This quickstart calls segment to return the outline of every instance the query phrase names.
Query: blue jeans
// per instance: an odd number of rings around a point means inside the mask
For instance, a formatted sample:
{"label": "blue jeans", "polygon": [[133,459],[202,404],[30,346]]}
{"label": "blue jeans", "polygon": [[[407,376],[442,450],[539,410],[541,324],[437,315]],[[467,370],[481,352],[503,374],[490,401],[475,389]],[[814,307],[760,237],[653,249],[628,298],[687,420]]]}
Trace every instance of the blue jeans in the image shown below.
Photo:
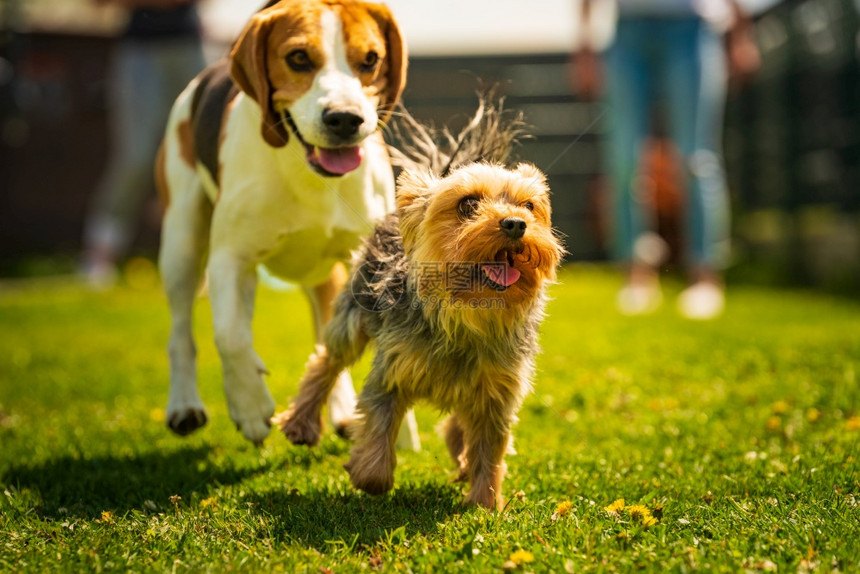
{"label": "blue jeans", "polygon": [[690,266],[715,269],[724,266],[728,257],[730,212],[721,151],[722,126],[727,77],[725,54],[721,36],[698,17],[656,18],[622,16],[618,23],[616,37],[605,56],[607,83],[609,168],[613,186],[614,252],[618,260],[630,262],[634,259],[633,245],[639,236],[653,227],[653,218],[635,185],[645,138],[650,134],[652,112],[655,103],[662,102],[669,135],[683,157],[686,177],[685,258]]}

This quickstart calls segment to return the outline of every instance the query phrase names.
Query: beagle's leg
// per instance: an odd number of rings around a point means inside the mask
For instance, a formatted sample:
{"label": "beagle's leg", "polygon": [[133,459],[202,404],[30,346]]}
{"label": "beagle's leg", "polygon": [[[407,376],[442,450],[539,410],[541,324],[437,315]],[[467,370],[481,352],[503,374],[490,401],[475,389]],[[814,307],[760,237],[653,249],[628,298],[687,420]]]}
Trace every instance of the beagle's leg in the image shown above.
{"label": "beagle's leg", "polygon": [[224,388],[231,418],[247,439],[259,446],[269,433],[275,403],[261,376],[266,372],[265,367],[253,349],[252,321],[257,280],[255,263],[226,249],[221,249],[211,254],[209,265],[209,284],[216,346],[222,362]]}
{"label": "beagle's leg", "polygon": [[[313,313],[316,345],[323,345],[323,335],[325,327],[332,318],[334,300],[347,281],[347,274],[343,264],[336,264],[325,282],[310,288],[305,288]],[[346,436],[347,428],[354,418],[357,397],[349,371],[345,369],[337,377],[328,399],[328,409],[330,422],[337,433],[341,436]]]}
{"label": "beagle's leg", "polygon": [[207,415],[199,394],[197,385],[196,352],[192,329],[192,314],[194,301],[201,278],[207,247],[212,205],[204,193],[194,172],[189,168],[183,170],[181,166],[174,170],[170,201],[163,221],[159,266],[170,309],[171,325],[168,348],[170,367],[170,386],[166,417],[169,428],[180,435],[186,435],[206,424]]}
{"label": "beagle's leg", "polygon": [[421,447],[420,437],[418,431],[417,423],[413,409],[407,410],[403,419],[403,423],[400,427],[396,442],[397,449],[406,450],[410,449],[416,452],[420,451]]}
{"label": "beagle's leg", "polygon": [[[325,326],[332,318],[334,299],[347,282],[348,278],[345,268],[340,263],[333,268],[327,282],[305,290],[311,303],[314,316],[316,340],[318,345],[323,345],[323,334]],[[357,397],[349,370],[344,370],[339,375],[328,398],[329,417],[333,427],[339,435],[346,436],[347,430],[354,419]],[[420,439],[413,409],[409,409],[406,413],[396,441],[397,448],[420,451]]]}

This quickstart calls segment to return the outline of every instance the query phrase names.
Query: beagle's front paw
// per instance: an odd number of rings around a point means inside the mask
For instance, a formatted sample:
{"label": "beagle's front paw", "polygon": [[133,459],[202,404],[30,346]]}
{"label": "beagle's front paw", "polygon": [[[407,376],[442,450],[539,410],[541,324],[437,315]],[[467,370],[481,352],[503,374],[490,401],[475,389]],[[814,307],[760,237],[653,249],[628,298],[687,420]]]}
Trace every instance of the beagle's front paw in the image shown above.
{"label": "beagle's front paw", "polygon": [[[264,386],[254,401],[248,396],[243,396],[241,401],[234,401],[240,403],[229,408],[231,418],[236,425],[237,429],[241,431],[244,437],[259,447],[268,435],[271,427],[271,420],[275,410],[275,403]],[[235,403],[228,400],[228,405]]]}
{"label": "beagle's front paw", "polygon": [[181,436],[185,436],[202,427],[207,423],[208,419],[205,409],[201,403],[178,406],[169,406],[167,412],[166,419],[168,427],[175,433]]}
{"label": "beagle's front paw", "polygon": [[271,417],[254,418],[244,421],[235,421],[238,430],[240,430],[245,438],[250,441],[256,446],[262,446],[263,442],[270,432],[271,422]]}

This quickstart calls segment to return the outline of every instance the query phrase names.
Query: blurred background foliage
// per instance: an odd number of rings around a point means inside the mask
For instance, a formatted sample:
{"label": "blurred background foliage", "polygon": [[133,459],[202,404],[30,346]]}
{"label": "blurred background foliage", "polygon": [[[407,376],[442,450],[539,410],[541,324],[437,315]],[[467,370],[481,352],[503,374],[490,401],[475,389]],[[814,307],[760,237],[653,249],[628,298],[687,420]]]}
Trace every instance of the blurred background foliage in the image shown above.
{"label": "blurred background foliage", "polygon": [[[726,115],[725,154],[734,210],[734,256],[728,279],[815,286],[855,294],[860,286],[860,0],[786,0],[761,7],[756,14],[756,39],[762,54],[763,68],[751,82],[732,90]],[[0,277],[72,271],[80,248],[81,226],[88,199],[103,168],[106,155],[105,67],[123,21],[123,11],[98,6],[89,0],[0,0]],[[529,22],[548,22],[544,38],[529,24],[532,45],[519,41],[506,51],[504,40],[462,50],[458,39],[439,32],[436,47],[417,32],[405,101],[416,116],[439,124],[460,122],[475,105],[474,91],[482,84],[499,83],[508,107],[522,109],[535,137],[525,142],[518,154],[548,172],[553,195],[556,225],[566,236],[571,260],[601,261],[606,259],[605,183],[601,177],[602,104],[580,100],[571,93],[568,71],[569,43],[557,21],[573,16],[567,0],[544,0],[535,4]],[[201,5],[210,59],[219,57],[256,3],[206,0]],[[160,210],[155,198],[143,213],[134,255],[152,256],[157,251]],[[662,231],[671,243],[678,230],[677,204],[662,202],[659,190],[656,198]],[[389,2],[409,34],[419,8],[395,1]],[[479,1],[462,4],[464,19],[477,10]],[[467,32],[469,22],[461,23],[450,34]]]}

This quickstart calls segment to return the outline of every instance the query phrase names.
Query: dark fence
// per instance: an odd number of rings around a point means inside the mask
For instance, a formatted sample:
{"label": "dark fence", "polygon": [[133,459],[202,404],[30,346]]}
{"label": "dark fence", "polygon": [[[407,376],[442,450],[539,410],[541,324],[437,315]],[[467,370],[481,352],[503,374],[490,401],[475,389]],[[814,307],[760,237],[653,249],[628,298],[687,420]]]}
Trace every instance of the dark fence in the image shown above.
{"label": "dark fence", "polygon": [[757,36],[765,63],[755,83],[731,102],[726,141],[726,151],[732,168],[731,182],[742,210],[773,207],[795,210],[803,206],[828,204],[847,211],[856,211],[860,206],[860,53],[860,5],[850,0],[807,0],[785,2],[757,20]]}
{"label": "dark fence", "polygon": [[860,285],[860,4],[851,0],[791,0],[780,4],[757,20],[757,35],[764,65],[754,84],[729,102],[725,148],[736,213],[735,233],[739,256],[779,280],[797,283],[824,285],[856,293]]}
{"label": "dark fence", "polygon": [[[25,271],[19,265],[31,258],[60,255],[71,256],[79,251],[82,224],[88,201],[104,166],[108,143],[105,107],[105,68],[114,40],[98,37],[49,34],[20,34],[7,38],[0,56],[13,63],[13,81],[0,82],[0,213],[0,275]],[[153,245],[157,237],[150,225],[143,230],[140,246]]]}

